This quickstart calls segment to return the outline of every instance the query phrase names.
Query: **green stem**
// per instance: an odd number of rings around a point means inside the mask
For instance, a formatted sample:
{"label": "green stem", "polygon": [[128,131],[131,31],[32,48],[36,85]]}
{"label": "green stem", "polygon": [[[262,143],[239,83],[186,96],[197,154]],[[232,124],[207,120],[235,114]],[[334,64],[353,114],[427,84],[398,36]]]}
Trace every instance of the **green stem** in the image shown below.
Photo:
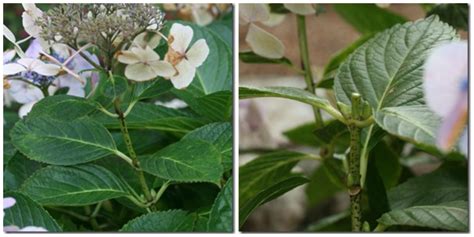
{"label": "green stem", "polygon": [[120,100],[116,99],[114,102],[115,109],[118,116],[121,131],[129,154],[132,160],[132,163],[136,170],[137,175],[144,194],[147,201],[152,201],[153,199],[145,179],[144,174],[140,167],[137,156],[133,147],[132,141],[130,136],[128,130],[124,115],[120,108]]}
{"label": "green stem", "polygon": [[169,186],[170,185],[170,181],[165,182],[162,186],[161,186],[154,199],[153,202],[154,203],[158,202],[161,197],[166,190]]}
{"label": "green stem", "polygon": [[364,188],[366,178],[368,162],[368,154],[370,139],[372,135],[375,125],[371,125],[368,130],[363,146],[361,152],[361,159],[360,170],[361,180],[360,178],[361,187]]}
{"label": "green stem", "polygon": [[104,202],[99,202],[95,208],[91,215],[91,218],[95,218],[98,214],[102,206],[102,203]]}
{"label": "green stem", "polygon": [[[297,26],[298,32],[299,46],[301,57],[303,70],[305,71],[305,80],[308,91],[313,94],[316,94],[314,82],[309,55],[306,28],[305,16],[301,15],[297,15]],[[316,122],[316,127],[318,128],[324,126],[322,116],[320,111],[318,107],[313,106],[313,110]]]}
{"label": "green stem", "polygon": [[[348,191],[350,196],[351,208],[351,213],[352,231],[356,232],[360,232],[362,227],[361,212],[361,196],[360,173],[360,132],[361,128],[357,126],[353,123],[349,124],[350,138],[350,150],[348,162],[349,169],[348,180]],[[361,116],[361,98],[359,94],[352,94],[352,107],[351,120],[359,120]]]}
{"label": "green stem", "polygon": [[82,221],[87,222],[89,221],[89,217],[82,215],[72,211],[57,207],[53,207],[51,206],[46,208],[56,211],[61,212],[63,213],[71,216]]}

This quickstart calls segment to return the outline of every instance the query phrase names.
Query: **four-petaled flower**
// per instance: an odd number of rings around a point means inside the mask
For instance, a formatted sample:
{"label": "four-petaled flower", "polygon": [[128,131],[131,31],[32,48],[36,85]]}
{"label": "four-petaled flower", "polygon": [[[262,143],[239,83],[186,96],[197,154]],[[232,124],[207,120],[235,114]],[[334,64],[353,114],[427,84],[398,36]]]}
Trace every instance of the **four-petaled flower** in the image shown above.
{"label": "four-petaled flower", "polygon": [[189,46],[193,38],[193,31],[190,26],[186,26],[176,23],[172,25],[168,39],[169,49],[164,59],[173,65],[176,70],[176,73],[170,77],[172,83],[176,88],[181,89],[186,88],[192,81],[196,72],[196,68],[200,66],[206,59],[209,53],[209,48],[205,39],[199,39],[188,49]]}

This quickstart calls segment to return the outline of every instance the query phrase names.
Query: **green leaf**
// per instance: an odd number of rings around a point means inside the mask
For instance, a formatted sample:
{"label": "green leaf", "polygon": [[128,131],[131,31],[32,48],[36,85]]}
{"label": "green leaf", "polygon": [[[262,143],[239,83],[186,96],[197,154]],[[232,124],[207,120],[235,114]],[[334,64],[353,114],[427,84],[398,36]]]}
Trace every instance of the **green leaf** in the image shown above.
{"label": "green leaf", "polygon": [[103,167],[91,164],[80,165],[68,167],[54,166],[49,166],[38,171],[31,176],[22,186],[21,191],[37,202],[43,205],[74,206],[89,205],[105,200],[126,196],[128,195],[126,189],[121,181],[112,173]]}
{"label": "green leaf", "polygon": [[28,178],[35,172],[42,167],[41,163],[28,159],[24,156],[21,153],[17,152],[11,161],[6,166],[4,170],[4,190],[16,190],[20,188],[24,181]]}
{"label": "green leaf", "polygon": [[434,172],[413,178],[402,184],[390,190],[388,194],[389,202],[392,210],[397,209],[404,209],[412,206],[427,205],[434,205],[445,202],[449,202],[459,200],[468,200],[468,183],[467,166],[448,163],[442,166]]}
{"label": "green leaf", "polygon": [[283,133],[292,143],[296,144],[309,146],[318,147],[321,145],[321,141],[317,139],[317,138],[314,134],[315,129],[316,131],[316,124],[313,122],[309,123],[307,123],[296,127],[286,131]]}
{"label": "green leaf", "polygon": [[[381,127],[394,135],[423,144],[433,145],[433,141],[426,134],[420,135],[426,129],[418,125],[425,122],[418,113],[415,117],[401,119],[392,115],[390,121],[384,117],[394,112],[390,107],[415,106],[424,106],[424,100],[422,82],[422,74],[424,61],[433,47],[441,43],[448,42],[456,38],[456,31],[446,24],[439,21],[437,17],[431,17],[426,19],[395,26],[377,35],[357,49],[339,68],[335,79],[334,90],[338,101],[348,105],[352,104],[350,98],[352,93],[359,93],[373,107],[375,120]],[[410,131],[404,128],[410,125]],[[395,131],[393,127],[400,127]],[[403,115],[412,115],[410,112]]]}
{"label": "green leaf", "polygon": [[113,99],[120,96],[127,91],[128,87],[128,80],[124,77],[116,75],[114,75],[111,77],[109,76],[105,82],[106,83],[102,83],[98,84],[100,85],[97,89],[101,94],[108,98]]}
{"label": "green leaf", "polygon": [[337,193],[346,190],[346,185],[342,181],[340,175],[339,177],[337,172],[333,172],[333,168],[339,170],[339,172],[343,171],[342,163],[340,160],[332,159],[327,159],[317,168],[314,171],[307,186],[305,191],[309,201],[309,205],[315,206],[333,196]]}
{"label": "green leaf", "polygon": [[425,105],[412,105],[414,106],[392,107],[382,108],[379,113],[376,114],[375,118],[378,124],[388,132],[409,141],[422,146],[427,145],[434,147],[436,144],[437,133],[442,121],[441,118]]}
{"label": "green leaf", "polygon": [[207,142],[195,139],[186,139],[173,144],[151,155],[139,157],[140,163],[144,171],[164,179],[180,182],[210,182],[219,184],[223,169],[221,163],[221,156],[219,152],[214,146]]}
{"label": "green leaf", "polygon": [[407,21],[404,17],[401,16],[379,7],[374,4],[333,4],[333,9],[358,31],[363,34],[379,32],[395,25]]}
{"label": "green leaf", "polygon": [[346,232],[350,232],[351,230],[350,225],[351,227],[350,218],[350,212],[351,211],[347,210],[346,211],[331,215],[323,218],[317,221],[316,223],[312,224],[307,227],[307,231],[312,232],[327,232],[332,231],[339,232],[343,231]]}
{"label": "green leaf", "polygon": [[384,214],[380,219],[379,217],[378,222],[386,226],[402,225],[406,226],[429,227],[427,228],[455,231],[461,231],[465,232],[468,231],[468,201],[455,201],[434,205],[429,205],[415,206],[399,210],[394,210]]}
{"label": "green leaf", "polygon": [[307,182],[308,180],[300,175],[292,174],[291,170],[299,161],[307,159],[315,159],[312,156],[296,152],[282,151],[261,156],[240,167],[239,172],[239,222],[241,226],[253,210],[260,205],[277,197],[298,186]]}
{"label": "green leaf", "polygon": [[[373,159],[369,160],[367,172],[367,176],[365,190],[367,197],[370,210],[364,219],[372,225],[376,219],[386,212],[390,211],[390,208],[387,196],[386,189],[382,177],[386,175],[385,173],[380,173],[376,165],[381,161]],[[375,155],[372,152],[371,155]]]}
{"label": "green leaf", "polygon": [[4,140],[3,145],[3,164],[4,166],[8,164],[13,157],[14,157],[17,152],[17,151],[13,144],[8,140]]}
{"label": "green leaf", "polygon": [[5,215],[4,218],[4,226],[8,226],[13,225],[22,228],[29,226],[43,227],[49,231],[47,232],[58,232],[62,231],[58,224],[51,216],[48,212],[30,198],[27,196],[18,192],[9,192],[4,194],[4,197],[13,197],[16,201],[14,206],[4,210]]}
{"label": "green leaf", "polygon": [[281,14],[292,13],[283,5],[285,4],[270,3],[272,4],[268,4],[270,8],[270,12],[275,13]]}
{"label": "green leaf", "polygon": [[233,194],[232,190],[233,184],[233,180],[231,177],[226,183],[217,197],[212,207],[207,225],[207,232],[232,232],[233,228]]}
{"label": "green leaf", "polygon": [[232,125],[228,122],[223,123],[214,123],[204,126],[192,131],[184,136],[181,140],[190,139],[196,139],[200,140],[205,141],[212,144],[221,154],[222,158],[222,163],[224,170],[228,170],[232,169],[233,160],[232,159],[233,142],[232,137]]}
{"label": "green leaf", "polygon": [[445,22],[456,28],[462,29],[467,31],[469,26],[469,4],[436,4],[427,14],[427,16],[438,15],[441,21]]}
{"label": "green leaf", "polygon": [[107,129],[101,125],[88,118],[82,118],[67,122],[65,121],[55,120],[44,116],[32,118],[18,122],[12,130],[11,135],[12,141],[18,150],[31,159],[38,161],[56,165],[71,165],[83,163],[99,159],[105,156],[119,153],[111,136]]}
{"label": "green leaf", "polygon": [[212,121],[230,121],[232,116],[232,106],[233,98],[232,91],[226,91],[220,91],[197,98],[194,99],[192,103],[187,104],[197,113],[203,116],[208,118]]}
{"label": "green leaf", "polygon": [[[126,118],[127,125],[129,129],[150,129],[155,130],[175,132],[179,134],[184,134],[198,127],[203,126],[206,122],[206,120],[187,112],[162,106],[142,102],[138,102],[133,108]],[[119,119],[113,118],[102,113],[96,113],[93,117],[96,121],[111,129],[120,129]]]}
{"label": "green leaf", "polygon": [[329,102],[325,99],[319,97],[305,90],[297,88],[289,87],[266,87],[262,88],[250,87],[239,87],[239,99],[246,99],[260,97],[277,97],[290,99],[316,106],[330,106]]}
{"label": "green leaf", "polygon": [[253,64],[280,64],[288,66],[292,66],[293,65],[291,61],[288,58],[284,57],[277,59],[271,59],[260,56],[251,51],[247,52],[240,52],[239,55],[240,60],[246,63]]}
{"label": "green leaf", "polygon": [[119,230],[122,232],[192,232],[194,227],[195,215],[194,215],[182,210],[172,210],[168,211],[155,212],[143,215],[130,221],[126,224]]}
{"label": "green leaf", "polygon": [[283,179],[280,178],[267,187],[263,189],[251,199],[245,202],[241,202],[239,210],[239,220],[240,226],[242,226],[255,208],[280,196],[297,187],[307,183],[309,180],[303,176],[297,175],[291,175],[287,178]]}
{"label": "green leaf", "polygon": [[402,168],[397,155],[390,146],[383,142],[378,142],[371,151],[369,161],[375,164],[375,167],[383,182],[384,187],[388,190],[398,184],[399,179],[402,171]]}
{"label": "green leaf", "polygon": [[170,80],[160,79],[156,79],[154,80],[147,81],[141,82],[132,82],[132,93],[133,97],[139,100],[157,97],[158,96],[166,92],[170,91],[173,87],[173,86]]}
{"label": "green leaf", "polygon": [[47,97],[41,100],[33,106],[32,110],[27,115],[26,119],[34,118],[46,115],[58,120],[68,121],[83,117],[95,111],[97,107],[94,103],[83,98],[73,96],[65,95],[56,95]]}
{"label": "green leaf", "polygon": [[233,40],[233,12],[226,15],[226,19],[215,21],[214,20],[211,24],[207,25],[207,28],[211,30],[215,33],[220,36],[229,48],[232,48]]}

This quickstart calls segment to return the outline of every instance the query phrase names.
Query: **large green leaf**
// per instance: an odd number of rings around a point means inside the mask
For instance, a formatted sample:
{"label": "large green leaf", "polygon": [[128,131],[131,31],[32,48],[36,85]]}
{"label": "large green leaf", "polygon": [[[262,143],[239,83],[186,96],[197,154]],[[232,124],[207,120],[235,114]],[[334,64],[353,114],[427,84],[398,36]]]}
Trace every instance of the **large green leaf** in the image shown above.
{"label": "large green leaf", "polygon": [[130,221],[126,224],[119,230],[122,232],[192,232],[194,227],[195,215],[194,215],[182,210],[171,210],[169,211],[155,212],[144,215],[134,219]]}
{"label": "large green leaf", "polygon": [[[148,103],[138,102],[133,108],[126,118],[127,125],[129,129],[149,129],[175,132],[180,134],[184,134],[192,130],[205,124],[206,120],[195,116],[191,113]],[[102,113],[96,113],[93,118],[98,122],[109,128],[117,129],[121,127],[117,118],[113,118]]]}
{"label": "large green leaf", "polygon": [[217,197],[213,205],[209,215],[209,219],[207,225],[207,232],[232,232],[233,228],[233,202],[232,204],[233,198],[233,180],[231,177],[226,183]]}
{"label": "large green leaf", "polygon": [[214,21],[210,24],[206,26],[207,28],[211,30],[222,38],[227,45],[228,47],[232,48],[233,42],[233,12],[226,14],[223,19],[216,21]]}
{"label": "large green leaf", "polygon": [[282,151],[263,155],[240,167],[239,172],[239,222],[242,226],[253,209],[264,203],[273,199],[302,184],[306,183],[308,180],[300,175],[291,174],[292,169],[300,160],[311,159],[315,158],[309,155],[295,152]]}
{"label": "large green leaf", "polygon": [[411,105],[413,106],[391,107],[382,108],[375,116],[377,122],[385,131],[403,138],[408,141],[422,145],[429,145],[434,146],[436,143],[437,132],[441,124],[441,118],[425,105]]}
{"label": "large green leaf", "polygon": [[232,91],[226,91],[220,91],[200,97],[195,99],[192,103],[188,102],[188,105],[197,113],[214,121],[230,121],[232,116],[232,106],[233,98]]}
{"label": "large green leaf", "polygon": [[388,194],[389,202],[392,210],[407,208],[412,206],[427,205],[433,205],[445,202],[449,202],[459,200],[468,200],[468,185],[467,166],[452,164],[449,163],[444,165],[437,170],[431,173],[413,178],[402,184],[390,190]]}
{"label": "large green leaf", "polygon": [[220,180],[223,170],[221,163],[221,154],[214,146],[209,143],[202,140],[192,139],[186,139],[173,144],[151,155],[139,157],[140,163],[144,171],[164,179],[180,182],[212,182],[218,184]]}
{"label": "large green leaf", "polygon": [[[392,107],[413,106],[424,106],[422,82],[423,65],[425,60],[432,48],[441,43],[447,42],[456,38],[456,31],[448,25],[439,21],[438,17],[430,17],[426,19],[395,26],[379,34],[361,46],[352,54],[346,60],[339,68],[335,78],[334,88],[337,100],[345,104],[351,104],[351,93],[359,93],[373,108],[376,121],[382,128],[393,134],[421,144],[433,145],[433,140],[424,135],[420,136],[426,129],[419,126],[425,119],[418,114],[413,117],[403,119],[396,116],[392,116],[389,124],[385,113],[393,113],[393,109],[388,109]],[[410,125],[410,131],[403,129]],[[401,127],[394,131],[393,127]],[[414,114],[404,113],[408,116]]]}
{"label": "large green leaf", "polygon": [[80,165],[68,167],[54,166],[49,166],[40,170],[33,174],[30,178],[26,180],[21,188],[21,192],[26,194],[37,202],[43,205],[74,206],[88,205],[102,201],[128,195],[126,189],[121,181],[112,173],[103,167],[91,164]]}
{"label": "large green leaf", "polygon": [[32,110],[28,114],[27,119],[45,115],[50,116],[55,119],[63,120],[67,121],[76,119],[87,115],[96,110],[97,106],[94,102],[89,101],[83,98],[73,96],[65,95],[56,95],[47,97],[41,100],[33,106]]}
{"label": "large green leaf", "polygon": [[64,121],[56,120],[46,116],[32,118],[18,122],[12,130],[11,133],[12,142],[18,150],[31,159],[38,161],[56,165],[70,165],[84,163],[98,159],[108,155],[117,154],[121,153],[116,148],[116,146],[110,134],[105,127],[94,121],[86,117],[70,121]]}
{"label": "large green leaf", "polygon": [[339,14],[350,24],[360,32],[364,34],[377,32],[388,28],[398,23],[402,23],[407,20],[401,16],[379,7],[374,4],[333,4],[334,10]]}
{"label": "large green leaf", "polygon": [[184,136],[182,139],[199,139],[211,143],[221,153],[222,159],[222,163],[224,170],[228,170],[232,169],[233,160],[232,159],[232,125],[228,122],[223,123],[214,123],[204,126],[192,131]]}
{"label": "large green leaf", "polygon": [[13,225],[22,228],[29,226],[43,227],[49,231],[47,232],[59,232],[62,230],[58,224],[51,216],[48,212],[30,198],[22,193],[16,192],[9,192],[4,194],[4,197],[10,197],[15,198],[16,202],[14,206],[4,210],[5,214],[4,219],[4,226],[8,226]]}
{"label": "large green leaf", "polygon": [[455,201],[433,205],[414,206],[404,209],[394,210],[383,215],[378,220],[378,222],[386,226],[402,225],[406,226],[429,227],[427,228],[455,231],[461,231],[466,232],[469,228],[468,201]]}

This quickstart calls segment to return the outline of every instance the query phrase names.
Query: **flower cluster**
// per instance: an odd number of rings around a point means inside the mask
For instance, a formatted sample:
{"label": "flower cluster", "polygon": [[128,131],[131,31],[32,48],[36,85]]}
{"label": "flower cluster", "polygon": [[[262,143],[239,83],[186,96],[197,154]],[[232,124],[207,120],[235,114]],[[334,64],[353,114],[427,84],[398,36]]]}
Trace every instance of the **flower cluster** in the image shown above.
{"label": "flower cluster", "polygon": [[101,50],[105,52],[113,52],[112,47],[120,48],[123,44],[131,42],[137,35],[147,30],[153,30],[157,31],[161,29],[163,23],[164,13],[158,8],[150,4],[62,4],[57,7],[51,9],[37,18],[36,24],[40,30],[40,37],[50,42],[62,43],[78,47],[78,44],[85,42],[94,44]]}
{"label": "flower cluster", "polygon": [[164,9],[168,11],[175,12],[179,17],[181,19],[192,21],[201,26],[205,26],[209,24],[216,19],[220,17],[226,13],[232,10],[232,4],[163,4]]}

